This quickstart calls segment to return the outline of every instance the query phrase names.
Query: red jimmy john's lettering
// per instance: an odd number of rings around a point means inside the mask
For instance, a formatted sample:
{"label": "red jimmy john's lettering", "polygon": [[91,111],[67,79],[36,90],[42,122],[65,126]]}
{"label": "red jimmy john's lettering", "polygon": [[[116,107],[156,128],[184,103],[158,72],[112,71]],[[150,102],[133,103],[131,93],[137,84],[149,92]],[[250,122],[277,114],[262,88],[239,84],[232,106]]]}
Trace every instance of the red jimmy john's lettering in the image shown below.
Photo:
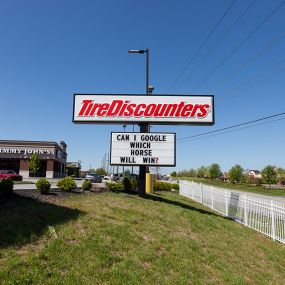
{"label": "red jimmy john's lettering", "polygon": [[187,104],[183,102],[172,104],[167,103],[165,104],[157,104],[153,103],[149,104],[140,104],[132,103],[128,100],[124,101],[125,100],[114,100],[110,103],[98,103],[91,100],[83,100],[81,108],[77,116],[88,117],[138,117],[171,118],[185,118],[189,117],[194,118],[205,118],[211,110],[211,106],[208,104]]}

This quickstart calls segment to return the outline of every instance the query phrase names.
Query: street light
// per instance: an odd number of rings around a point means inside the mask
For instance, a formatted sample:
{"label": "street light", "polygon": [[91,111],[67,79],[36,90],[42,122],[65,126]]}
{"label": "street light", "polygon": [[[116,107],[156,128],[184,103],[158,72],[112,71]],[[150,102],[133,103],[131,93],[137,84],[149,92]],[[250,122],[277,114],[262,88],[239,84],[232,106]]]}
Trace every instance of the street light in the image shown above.
{"label": "street light", "polygon": [[[129,50],[129,53],[135,53],[142,54],[146,53],[146,95],[148,95],[150,90],[149,87],[149,50],[148,48],[144,50],[142,49],[137,49]],[[145,185],[146,173],[148,168],[145,166],[139,166],[139,195],[140,197],[144,197],[145,195]],[[149,127],[147,123],[143,123],[139,125],[140,127],[140,132],[143,133],[148,133],[149,131]]]}
{"label": "street light", "polygon": [[138,53],[142,54],[146,52],[146,50],[129,50],[129,53]]}
{"label": "street light", "polygon": [[142,54],[146,53],[146,95],[150,94],[149,93],[149,83],[148,85],[149,77],[149,50],[148,48],[144,50],[140,49],[135,49],[127,51],[130,53],[135,53]]}

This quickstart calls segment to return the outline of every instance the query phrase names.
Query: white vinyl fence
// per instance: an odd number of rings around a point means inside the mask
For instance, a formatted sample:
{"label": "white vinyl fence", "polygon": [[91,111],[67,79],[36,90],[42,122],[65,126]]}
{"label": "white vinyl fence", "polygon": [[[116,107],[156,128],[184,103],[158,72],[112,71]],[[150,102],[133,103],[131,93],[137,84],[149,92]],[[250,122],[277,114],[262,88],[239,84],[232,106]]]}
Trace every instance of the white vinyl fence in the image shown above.
{"label": "white vinyl fence", "polygon": [[180,195],[187,197],[203,204],[225,216],[230,218],[262,233],[281,243],[285,243],[285,204],[274,201],[264,198],[247,195],[230,191],[229,190],[203,184],[187,181],[179,181],[179,191]]}

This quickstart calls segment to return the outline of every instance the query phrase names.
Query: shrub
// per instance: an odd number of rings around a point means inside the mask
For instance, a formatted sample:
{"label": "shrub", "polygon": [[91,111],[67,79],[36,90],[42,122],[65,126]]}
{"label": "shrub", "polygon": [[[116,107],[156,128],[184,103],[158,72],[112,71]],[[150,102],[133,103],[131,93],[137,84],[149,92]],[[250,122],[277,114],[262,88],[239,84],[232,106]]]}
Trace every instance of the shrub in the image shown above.
{"label": "shrub", "polygon": [[179,184],[177,183],[173,183],[172,185],[171,183],[171,188],[177,191],[179,191]]}
{"label": "shrub", "polygon": [[74,180],[70,177],[66,177],[58,181],[57,185],[61,190],[68,191],[74,190],[78,187],[77,186]]}
{"label": "shrub", "polygon": [[108,189],[109,190],[115,192],[119,192],[124,191],[124,187],[123,183],[119,183],[107,182],[106,185]]}
{"label": "shrub", "polygon": [[5,179],[1,181],[0,182],[0,195],[5,195],[9,194],[13,192],[13,187],[14,183],[13,180],[9,179]]}
{"label": "shrub", "polygon": [[85,180],[82,185],[82,189],[86,191],[90,190],[92,187],[92,182],[89,180]]}
{"label": "shrub", "polygon": [[38,190],[41,194],[45,194],[44,195],[49,193],[50,191],[51,184],[44,178],[40,178],[36,183],[36,186]]}
{"label": "shrub", "polygon": [[131,180],[131,189],[133,190],[137,190],[138,186],[138,182],[135,180]]}
{"label": "shrub", "polygon": [[124,191],[126,192],[130,192],[132,189],[132,185],[129,178],[125,177],[124,176],[123,183],[122,181],[124,187]]}
{"label": "shrub", "polygon": [[172,184],[167,182],[157,181],[154,183],[153,190],[156,191],[171,191],[172,187]]}

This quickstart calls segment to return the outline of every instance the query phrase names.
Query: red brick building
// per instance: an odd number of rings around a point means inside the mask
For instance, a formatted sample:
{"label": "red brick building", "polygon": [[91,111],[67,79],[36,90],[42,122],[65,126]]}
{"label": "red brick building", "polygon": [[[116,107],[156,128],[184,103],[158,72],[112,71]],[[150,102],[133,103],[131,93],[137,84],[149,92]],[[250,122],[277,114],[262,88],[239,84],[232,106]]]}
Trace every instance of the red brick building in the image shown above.
{"label": "red brick building", "polygon": [[66,172],[66,165],[67,155],[66,151],[67,145],[62,140],[59,144],[55,142],[43,141],[31,141],[9,140],[0,140],[0,170],[13,170],[21,175],[25,178],[32,176],[29,170],[29,161],[32,154],[35,153],[39,154],[41,161],[40,169],[36,176],[38,177],[55,178],[64,177]]}

